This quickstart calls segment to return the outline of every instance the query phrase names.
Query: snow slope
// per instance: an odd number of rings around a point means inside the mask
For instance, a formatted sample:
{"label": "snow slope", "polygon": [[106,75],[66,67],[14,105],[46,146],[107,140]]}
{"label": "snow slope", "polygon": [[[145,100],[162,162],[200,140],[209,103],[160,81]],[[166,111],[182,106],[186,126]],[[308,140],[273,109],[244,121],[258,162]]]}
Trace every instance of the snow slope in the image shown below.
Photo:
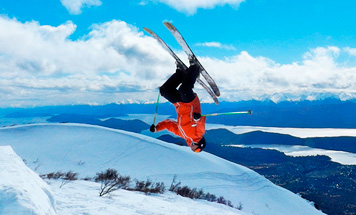
{"label": "snow slope", "polygon": [[21,158],[17,156],[10,146],[0,146],[0,188],[0,215],[23,215],[27,214],[36,215],[52,215],[56,214],[54,207],[54,200],[52,194],[50,193],[48,185],[34,172],[27,167],[23,162]]}
{"label": "snow slope", "polygon": [[61,182],[52,182],[51,187],[56,198],[58,214],[67,215],[123,215],[176,215],[191,214],[214,215],[218,214],[231,215],[246,215],[246,213],[224,205],[201,200],[190,200],[192,199],[182,197],[173,193],[168,193],[161,195],[145,195],[141,193],[123,190],[119,190],[114,192],[108,196],[99,197],[98,192],[100,188],[100,184],[92,182],[82,181],[76,181],[59,188]]}
{"label": "snow slope", "polygon": [[182,185],[201,188],[206,192],[214,193],[218,196],[222,195],[236,205],[241,202],[243,206],[243,211],[248,213],[270,215],[286,214],[293,215],[323,214],[312,206],[308,202],[296,195],[282,188],[277,186],[251,170],[204,152],[198,154],[194,153],[187,147],[181,147],[138,134],[94,126],[75,124],[40,124],[34,125],[18,126],[0,129],[0,145],[11,145],[19,156],[26,160],[27,165],[41,174],[57,171],[70,171],[78,172],[80,177],[94,176],[97,172],[112,168],[116,169],[123,175],[127,175],[142,180],[150,179],[158,182],[163,181],[168,187],[175,174]]}
{"label": "snow slope", "polygon": [[[92,182],[82,181],[75,181],[61,187],[61,180],[55,181],[49,180],[51,192],[49,190],[48,185],[23,163],[20,157],[17,156],[10,146],[0,146],[0,161],[1,167],[5,167],[0,170],[1,179],[0,184],[0,215],[52,215],[56,214],[67,215],[77,215],[120,214],[130,215],[139,214],[169,214],[173,215],[190,214],[197,214],[212,215],[221,213],[225,215],[245,215],[245,213],[224,205],[203,201],[192,200],[170,193],[159,195],[152,195],[148,196],[138,192],[133,192],[122,190],[117,191],[108,196],[103,197],[99,197],[98,192],[100,188],[100,184]],[[52,194],[56,201],[56,205],[57,213],[55,212]]]}
{"label": "snow slope", "polygon": [[206,127],[207,130],[223,128],[228,130],[236,134],[241,134],[254,131],[261,131],[265,132],[274,133],[285,134],[301,138],[324,137],[339,137],[343,136],[352,137],[356,137],[356,129],[334,128],[301,128],[279,127],[271,127],[249,126],[229,126],[217,124],[207,124]]}

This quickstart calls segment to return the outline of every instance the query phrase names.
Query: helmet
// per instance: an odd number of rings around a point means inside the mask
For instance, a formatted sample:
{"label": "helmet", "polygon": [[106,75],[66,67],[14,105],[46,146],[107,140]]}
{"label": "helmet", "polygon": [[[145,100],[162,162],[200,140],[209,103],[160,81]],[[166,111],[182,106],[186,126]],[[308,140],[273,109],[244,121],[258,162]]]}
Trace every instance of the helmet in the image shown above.
{"label": "helmet", "polygon": [[206,141],[204,137],[202,137],[200,141],[197,143],[192,142],[192,146],[193,145],[198,147],[194,147],[195,149],[192,148],[193,151],[197,153],[202,152],[206,145]]}

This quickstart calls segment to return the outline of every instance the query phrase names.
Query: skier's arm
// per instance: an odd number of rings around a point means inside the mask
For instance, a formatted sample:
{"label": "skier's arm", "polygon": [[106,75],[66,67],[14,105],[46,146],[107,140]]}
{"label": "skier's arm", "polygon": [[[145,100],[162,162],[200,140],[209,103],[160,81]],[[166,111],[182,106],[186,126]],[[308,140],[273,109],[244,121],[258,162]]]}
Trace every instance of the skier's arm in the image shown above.
{"label": "skier's arm", "polygon": [[206,116],[202,116],[199,121],[199,123],[205,126],[206,122]]}
{"label": "skier's arm", "polygon": [[159,122],[156,126],[156,131],[158,132],[166,129],[171,132],[177,135],[179,135],[179,132],[177,122],[176,122],[172,120],[166,119],[168,120],[165,120],[161,122]]}
{"label": "skier's arm", "polygon": [[205,133],[205,129],[206,117],[204,116],[200,118],[196,123],[197,123],[196,130],[196,134],[198,137],[202,137]]}

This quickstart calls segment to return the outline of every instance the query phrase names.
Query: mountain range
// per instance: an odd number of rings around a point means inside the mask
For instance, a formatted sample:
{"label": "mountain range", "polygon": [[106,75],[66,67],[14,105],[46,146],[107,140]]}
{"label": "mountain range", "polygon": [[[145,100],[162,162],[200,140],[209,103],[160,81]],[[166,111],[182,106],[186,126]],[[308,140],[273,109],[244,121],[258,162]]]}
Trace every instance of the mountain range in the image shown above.
{"label": "mountain range", "polygon": [[[202,114],[219,113],[252,110],[252,115],[236,115],[209,117],[208,123],[228,125],[243,125],[256,126],[279,127],[310,128],[356,128],[356,111],[356,101],[351,100],[347,101],[342,101],[335,99],[326,99],[326,100],[290,102],[285,102],[275,103],[271,101],[258,101],[222,102],[218,105],[206,103],[202,104]],[[124,116],[128,114],[155,114],[155,104],[109,104],[98,106],[84,105],[62,106],[37,107],[31,108],[6,108],[0,109],[0,114],[8,118],[41,117],[49,117],[60,114],[71,114],[91,116],[94,118],[103,118]],[[158,114],[175,116],[175,110],[171,104],[167,103],[160,103],[158,109]]]}

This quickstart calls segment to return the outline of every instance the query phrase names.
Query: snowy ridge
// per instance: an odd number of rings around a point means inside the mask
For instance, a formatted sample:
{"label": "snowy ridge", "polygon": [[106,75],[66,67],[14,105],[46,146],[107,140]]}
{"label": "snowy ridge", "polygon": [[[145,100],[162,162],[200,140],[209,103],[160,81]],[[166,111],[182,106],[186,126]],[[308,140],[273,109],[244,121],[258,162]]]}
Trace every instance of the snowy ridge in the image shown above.
{"label": "snowy ridge", "polygon": [[218,196],[223,196],[235,205],[242,203],[244,213],[270,215],[287,214],[294,215],[323,214],[312,206],[307,201],[292,193],[273,184],[253,171],[204,152],[198,154],[194,153],[187,147],[182,147],[166,143],[159,140],[138,134],[95,126],[75,124],[38,124],[33,125],[9,127],[0,129],[0,145],[11,145],[19,156],[26,160],[27,164],[38,173],[43,174],[58,171],[70,171],[78,172],[81,178],[94,176],[97,172],[110,168],[116,169],[123,175],[127,175],[142,180],[150,179],[157,182],[163,181],[168,187],[175,174],[182,185],[201,188],[206,192],[210,192]]}
{"label": "snowy ridge", "polygon": [[24,164],[21,158],[17,156],[10,146],[0,146],[0,174],[1,178],[0,183],[0,214],[8,215],[13,214],[50,215],[55,215],[56,213],[54,205],[54,200],[52,194],[50,193],[48,185],[35,173]]}
{"label": "snowy ridge", "polygon": [[300,128],[278,127],[271,127],[249,126],[230,126],[215,124],[207,124],[207,130],[216,129],[226,129],[236,134],[241,134],[250,132],[255,131],[260,131],[274,133],[284,134],[293,136],[301,138],[324,137],[338,137],[343,136],[352,137],[356,137],[356,129],[348,128]]}
{"label": "snowy ridge", "polygon": [[[49,192],[47,184],[40,179],[34,172],[24,165],[22,161],[9,146],[0,146],[0,162],[1,166],[6,167],[0,172],[1,176],[5,176],[7,180],[0,183],[0,215],[56,215],[54,207],[52,193],[56,201],[57,214],[69,215],[71,214],[75,215],[120,214],[130,215],[147,214],[169,214],[173,215],[190,214],[197,214],[212,215],[222,213],[226,215],[245,215],[244,212],[219,204],[205,201],[195,201],[170,193],[159,195],[148,196],[140,193],[121,190],[118,191],[108,197],[98,197],[98,191],[101,187],[98,183],[83,181],[75,181],[65,186],[61,187],[61,181],[49,181],[52,192]],[[5,181],[7,185],[4,187]],[[46,195],[48,195],[49,201]]]}

